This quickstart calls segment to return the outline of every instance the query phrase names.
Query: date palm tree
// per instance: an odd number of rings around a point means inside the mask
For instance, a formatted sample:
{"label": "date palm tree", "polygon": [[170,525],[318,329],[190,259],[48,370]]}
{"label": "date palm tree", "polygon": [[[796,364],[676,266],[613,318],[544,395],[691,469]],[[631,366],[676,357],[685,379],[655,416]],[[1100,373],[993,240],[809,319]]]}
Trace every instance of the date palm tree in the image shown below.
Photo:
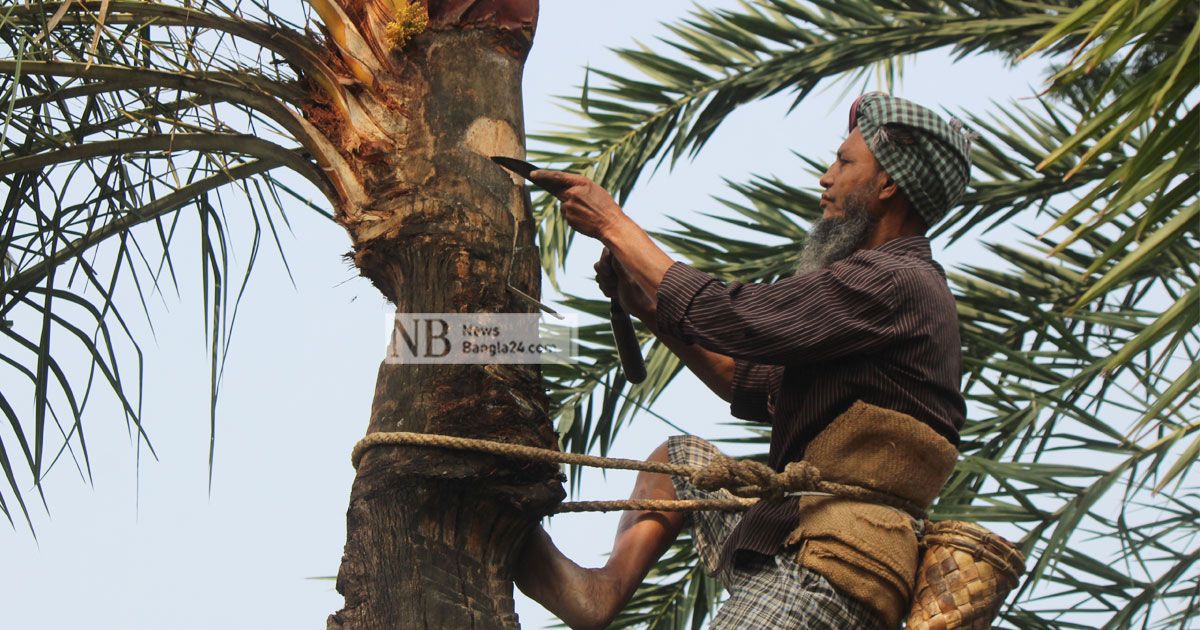
{"label": "date palm tree", "polygon": [[[242,283],[230,261],[229,214],[248,204],[255,217],[251,265],[263,234],[284,220],[282,197],[310,197],[274,176],[281,167],[300,173],[323,200],[310,204],[345,228],[353,246],[349,259],[400,312],[530,312],[541,286],[528,193],[487,159],[491,154],[521,155],[525,145],[519,80],[537,19],[537,0],[498,1],[314,0],[306,5],[316,14],[303,26],[277,18],[267,2],[38,1],[0,6],[0,85],[5,111],[0,167],[3,184],[1,305],[4,366],[28,384],[32,413],[24,413],[14,388],[0,394],[6,425],[0,459],[9,486],[0,503],[7,516],[30,515],[19,476],[25,468],[41,493],[40,480],[59,455],[46,447],[57,428],[64,446],[90,470],[83,420],[93,384],[116,393],[139,440],[147,440],[136,395],[141,364],[120,348],[133,337],[113,295],[119,290],[143,294],[174,277],[173,261],[186,247],[176,235],[193,216],[198,221],[209,331],[213,401]],[[556,468],[475,456],[381,448],[369,451],[359,464],[348,511],[346,547],[337,583],[346,605],[328,620],[336,628],[456,627],[515,628],[511,576],[514,555],[529,527],[563,496]],[[556,444],[538,366],[406,366],[381,364],[367,432],[405,430],[460,434],[549,446]],[[88,353],[90,365],[74,372],[64,360],[68,341]]]}
{"label": "date palm tree", "polygon": [[[961,208],[935,229],[951,245],[986,248],[989,258],[950,271],[962,326],[969,421],[963,430],[962,460],[933,510],[934,518],[980,521],[1018,542],[1030,559],[1028,576],[1003,610],[1003,622],[1014,627],[1190,627],[1200,618],[1200,508],[1195,481],[1185,476],[1200,456],[1200,423],[1196,401],[1198,367],[1200,176],[1197,76],[1200,24],[1195,3],[1116,0],[1101,2],[936,1],[852,2],[753,0],[734,10],[698,10],[667,28],[659,51],[643,48],[618,51],[627,68],[590,69],[581,92],[572,98],[584,120],[580,126],[540,135],[536,157],[591,176],[624,199],[648,165],[674,164],[697,155],[725,118],[740,107],[785,92],[797,103],[828,80],[856,80],[873,71],[894,80],[902,56],[946,48],[955,56],[995,54],[1016,64],[1036,54],[1054,70],[1034,103],[1004,102],[989,112],[957,115],[982,136],[975,149],[975,179]],[[728,214],[711,216],[726,230],[684,221],[656,236],[691,264],[726,279],[771,281],[793,271],[807,223],[820,215],[816,193],[775,177],[752,177],[718,199]],[[595,352],[590,368],[547,371],[566,449],[605,452],[632,415],[651,405],[682,367],[665,347],[650,343],[647,381],[630,388],[615,370],[609,347]],[[617,621],[621,627],[682,628],[702,623],[720,597],[720,587],[700,570],[691,542],[684,539],[666,555]],[[549,198],[538,198],[543,263],[552,274],[566,259],[572,239]],[[999,224],[1018,224],[1026,240],[990,243],[987,232]],[[767,445],[766,428],[747,425],[745,442]],[[600,315],[605,304],[579,299],[572,306]],[[598,326],[584,333],[600,348],[604,331]],[[825,165],[802,157],[815,174]]]}

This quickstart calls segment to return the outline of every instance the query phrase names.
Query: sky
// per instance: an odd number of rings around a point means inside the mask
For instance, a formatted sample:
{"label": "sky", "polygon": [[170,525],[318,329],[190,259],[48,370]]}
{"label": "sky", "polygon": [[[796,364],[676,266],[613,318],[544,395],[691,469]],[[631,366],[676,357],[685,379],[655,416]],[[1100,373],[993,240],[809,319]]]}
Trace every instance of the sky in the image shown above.
{"label": "sky", "polygon": [[[365,430],[389,309],[374,289],[340,258],[350,247],[344,230],[295,202],[287,205],[292,228],[283,241],[295,285],[276,256],[259,261],[239,311],[219,401],[212,488],[208,488],[208,370],[196,256],[191,251],[176,259],[182,290],[156,297],[149,309],[155,330],[132,318],[145,355],[145,427],[157,449],[157,460],[136,448],[114,403],[97,399],[85,419],[93,472],[90,484],[67,462],[52,469],[45,481],[50,512],[35,508],[36,541],[24,526],[0,532],[0,627],[131,629],[168,628],[325,628],[325,618],[343,603],[330,581],[311,578],[336,574],[345,537],[345,512],[353,473],[348,453]],[[776,175],[797,186],[817,186],[792,151],[827,160],[842,139],[846,106],[861,86],[838,85],[814,95],[789,114],[787,96],[748,106],[731,116],[697,159],[643,180],[624,210],[646,228],[665,228],[672,217],[699,220],[699,213],[724,211],[712,196],[725,194],[722,178],[744,182],[751,174]],[[553,97],[577,93],[585,65],[612,70],[621,67],[609,49],[639,40],[651,46],[667,32],[658,23],[680,17],[693,3],[674,0],[585,2],[545,0],[524,83],[527,131],[547,131],[574,119]],[[1009,69],[997,58],[976,58],[954,63],[943,53],[908,60],[897,94],[954,111],[986,111],[996,102],[1029,97],[1043,76],[1036,64]],[[654,410],[700,436],[716,438],[738,435],[723,403],[686,374],[671,385]],[[602,564],[616,525],[617,514],[556,516],[546,526],[567,554],[586,566]],[[645,414],[623,431],[611,455],[642,458],[674,431]],[[593,297],[600,294],[590,279],[598,245],[580,238],[561,277],[566,291]],[[582,497],[599,499],[627,497],[633,474],[584,473]],[[981,260],[983,250],[969,241],[946,252],[935,242],[935,258],[948,265]],[[518,594],[517,610],[525,628],[543,628],[555,622],[542,608]],[[128,314],[140,311],[135,294],[119,296]],[[735,1],[704,1],[707,7],[733,7]],[[230,195],[229,215],[246,202]]]}

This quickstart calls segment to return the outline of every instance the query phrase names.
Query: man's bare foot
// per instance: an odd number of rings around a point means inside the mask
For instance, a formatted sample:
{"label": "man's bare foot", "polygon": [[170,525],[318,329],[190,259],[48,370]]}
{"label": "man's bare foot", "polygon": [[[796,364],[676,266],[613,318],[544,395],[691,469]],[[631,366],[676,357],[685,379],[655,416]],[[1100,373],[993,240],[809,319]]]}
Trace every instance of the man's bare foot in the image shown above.
{"label": "man's bare foot", "polygon": [[623,589],[618,578],[610,575],[603,569],[591,569],[581,567],[569,559],[558,550],[545,530],[539,526],[532,532],[519,560],[516,576],[516,584],[521,591],[539,603],[569,626],[577,630],[605,629],[623,606]]}

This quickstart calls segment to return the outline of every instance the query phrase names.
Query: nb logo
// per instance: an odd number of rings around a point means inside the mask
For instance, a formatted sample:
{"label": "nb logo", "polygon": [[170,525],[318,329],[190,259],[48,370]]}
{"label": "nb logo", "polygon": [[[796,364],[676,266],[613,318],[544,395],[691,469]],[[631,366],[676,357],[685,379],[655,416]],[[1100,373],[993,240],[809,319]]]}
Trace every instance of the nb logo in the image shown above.
{"label": "nb logo", "polygon": [[407,318],[396,316],[389,356],[398,356],[401,351],[401,344],[407,348],[407,356],[413,357],[434,358],[446,357],[451,352],[451,343],[448,337],[450,326],[446,319],[417,317]]}

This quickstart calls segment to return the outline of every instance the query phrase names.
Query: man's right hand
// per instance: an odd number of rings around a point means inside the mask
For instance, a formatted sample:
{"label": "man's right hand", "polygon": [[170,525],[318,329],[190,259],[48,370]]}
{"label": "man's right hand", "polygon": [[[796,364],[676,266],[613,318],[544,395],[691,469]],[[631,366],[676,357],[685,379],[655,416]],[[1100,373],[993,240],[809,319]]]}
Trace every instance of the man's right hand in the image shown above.
{"label": "man's right hand", "polygon": [[656,315],[656,299],[650,296],[630,278],[610,251],[606,248],[602,253],[600,259],[594,266],[597,281],[604,295],[617,300],[624,310],[635,315],[654,330]]}

